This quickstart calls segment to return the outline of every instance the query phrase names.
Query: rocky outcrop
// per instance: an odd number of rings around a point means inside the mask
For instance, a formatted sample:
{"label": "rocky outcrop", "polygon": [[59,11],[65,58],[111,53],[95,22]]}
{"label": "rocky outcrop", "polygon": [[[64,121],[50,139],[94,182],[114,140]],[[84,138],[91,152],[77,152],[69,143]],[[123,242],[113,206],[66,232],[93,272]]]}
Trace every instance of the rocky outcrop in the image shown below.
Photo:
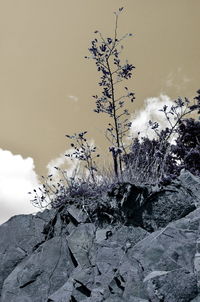
{"label": "rocky outcrop", "polygon": [[147,185],[140,186],[128,183],[119,184],[113,188],[111,192],[109,192],[110,197],[116,201],[125,217],[125,224],[130,225],[139,226],[151,232],[165,226],[170,222],[182,218],[199,206],[200,202],[200,179],[187,171],[182,171],[180,177],[173,181],[169,185],[163,186],[152,186]]}
{"label": "rocky outcrop", "polygon": [[[118,187],[110,194],[111,202],[115,201],[120,204],[126,219],[125,224],[118,223],[112,224],[105,223],[100,225],[92,219],[82,207],[78,208],[73,205],[66,205],[56,209],[46,210],[35,215],[24,215],[14,216],[0,227],[0,302],[119,302],[200,302],[199,290],[200,286],[200,208],[198,208],[200,184],[199,178],[185,172],[176,182],[170,185],[173,190],[169,190],[169,187],[163,188],[161,192],[123,183],[123,187]],[[141,220],[134,221],[135,210],[140,210]],[[163,214],[160,219],[159,214]]]}

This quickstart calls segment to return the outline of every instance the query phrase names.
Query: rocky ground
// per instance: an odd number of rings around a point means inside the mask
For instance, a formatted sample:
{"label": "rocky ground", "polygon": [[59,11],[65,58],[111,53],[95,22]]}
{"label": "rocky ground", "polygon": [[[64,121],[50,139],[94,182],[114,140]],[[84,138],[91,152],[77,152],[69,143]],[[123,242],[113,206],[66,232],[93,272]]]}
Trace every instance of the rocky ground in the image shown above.
{"label": "rocky ground", "polygon": [[0,226],[0,302],[122,302],[200,302],[200,190],[200,179],[186,171],[175,181],[171,184],[161,188],[151,187],[140,187],[126,183],[115,188],[109,194],[108,199],[113,204],[119,204],[125,223],[103,223],[99,224],[90,217],[83,207],[79,208],[72,204],[41,212],[36,215],[21,215],[15,216]]}

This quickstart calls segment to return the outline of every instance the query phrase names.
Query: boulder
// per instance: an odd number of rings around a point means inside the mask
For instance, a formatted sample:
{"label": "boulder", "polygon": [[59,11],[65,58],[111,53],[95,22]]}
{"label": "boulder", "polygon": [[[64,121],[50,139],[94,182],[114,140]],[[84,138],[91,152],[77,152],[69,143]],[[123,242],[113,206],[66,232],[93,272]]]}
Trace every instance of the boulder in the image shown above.
{"label": "boulder", "polygon": [[30,301],[32,302],[47,301],[48,296],[50,295],[63,285],[68,279],[74,267],[68,248],[66,241],[63,237],[57,237],[52,238],[42,244],[30,255],[20,262],[4,281],[2,291],[1,302]]}
{"label": "boulder", "polygon": [[148,279],[147,283],[147,287],[148,295],[151,301],[158,302],[162,301],[167,302],[181,302],[190,301],[197,296],[198,292],[195,274],[191,272],[184,269],[180,269],[172,271],[164,273],[166,274],[161,274],[156,276],[152,276],[152,278]]}
{"label": "boulder", "polygon": [[115,200],[125,217],[125,221],[126,225],[130,225],[139,226],[151,232],[166,226],[170,222],[182,218],[194,210],[195,210],[199,203],[200,199],[200,179],[187,171],[182,173],[178,179],[174,180],[171,184],[163,186],[154,185],[138,185],[127,183],[121,183],[116,185],[109,194],[110,198]]}
{"label": "boulder", "polygon": [[18,215],[11,218],[6,222],[0,226],[0,294],[3,282],[7,277],[22,260],[31,254],[36,247],[45,240],[45,236],[42,232],[45,224],[45,219],[46,211],[44,214],[40,213],[36,216],[32,215]]}

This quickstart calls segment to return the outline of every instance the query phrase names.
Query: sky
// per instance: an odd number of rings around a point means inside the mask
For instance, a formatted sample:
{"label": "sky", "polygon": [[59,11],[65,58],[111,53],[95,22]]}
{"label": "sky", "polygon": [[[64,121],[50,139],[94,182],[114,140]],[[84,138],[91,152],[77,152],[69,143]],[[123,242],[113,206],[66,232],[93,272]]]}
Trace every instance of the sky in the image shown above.
{"label": "sky", "polygon": [[94,62],[85,59],[95,30],[100,30],[106,37],[113,36],[115,18],[113,12],[123,6],[124,10],[119,19],[118,34],[133,33],[133,36],[124,42],[124,57],[137,68],[133,71],[133,78],[125,84],[135,92],[136,99],[129,111],[134,122],[133,133],[146,129],[145,123],[151,117],[157,117],[162,123],[162,118],[157,111],[165,101],[169,103],[179,96],[193,98],[200,87],[199,63],[200,59],[199,20],[200,0],[170,0],[166,1],[154,0],[73,0],[0,0],[0,123],[0,224],[13,215],[23,213],[37,212],[39,210],[31,206],[30,197],[27,193],[40,184],[40,175],[48,175],[55,163],[60,164],[64,162],[64,155],[71,145],[64,135],[88,130],[88,137],[94,141],[102,154],[108,145],[104,135],[105,128],[108,121],[104,115],[97,115],[92,111],[95,107],[92,95],[99,91],[98,84],[99,79]]}

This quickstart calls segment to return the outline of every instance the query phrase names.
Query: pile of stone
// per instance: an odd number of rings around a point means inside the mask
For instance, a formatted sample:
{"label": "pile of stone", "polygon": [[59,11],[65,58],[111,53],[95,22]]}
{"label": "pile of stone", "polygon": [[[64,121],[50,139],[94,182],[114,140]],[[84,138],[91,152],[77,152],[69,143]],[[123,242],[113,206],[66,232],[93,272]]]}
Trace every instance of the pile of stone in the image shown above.
{"label": "pile of stone", "polygon": [[138,186],[131,184],[120,184],[109,193],[110,202],[120,203],[122,214],[125,218],[125,223],[106,224],[100,225],[92,221],[88,221],[88,213],[82,208],[78,208],[74,205],[63,206],[57,209],[46,210],[35,215],[21,215],[15,216],[0,226],[0,302],[7,302],[128,302],[200,302],[200,207],[200,179],[185,170],[178,179],[169,185],[161,188]]}

